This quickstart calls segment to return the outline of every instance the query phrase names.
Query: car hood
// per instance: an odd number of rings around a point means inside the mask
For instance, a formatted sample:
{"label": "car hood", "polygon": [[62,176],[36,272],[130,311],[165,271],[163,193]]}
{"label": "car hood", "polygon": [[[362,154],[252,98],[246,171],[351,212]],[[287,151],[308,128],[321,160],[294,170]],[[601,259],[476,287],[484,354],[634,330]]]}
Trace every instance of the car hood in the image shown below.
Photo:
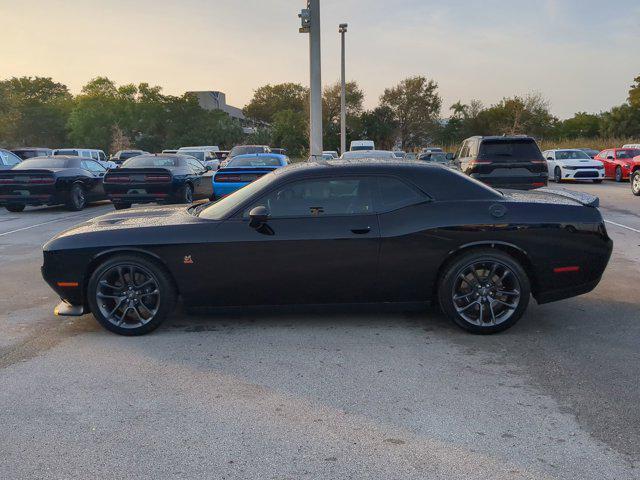
{"label": "car hood", "polygon": [[603,162],[591,159],[590,160],[584,159],[569,159],[567,160],[557,160],[557,163],[563,166],[572,166],[593,167],[597,167],[602,166],[602,163]]}
{"label": "car hood", "polygon": [[[55,236],[44,246],[44,250],[53,250],[63,248],[81,248],[85,246],[106,245],[127,245],[132,242],[136,244],[152,244],[179,241],[184,232],[183,228],[175,228],[214,222],[210,220],[202,219],[191,214],[187,205],[173,205],[171,206],[154,206],[138,208],[124,211],[118,211],[97,217],[66,230]],[[132,229],[136,231],[134,241]]]}

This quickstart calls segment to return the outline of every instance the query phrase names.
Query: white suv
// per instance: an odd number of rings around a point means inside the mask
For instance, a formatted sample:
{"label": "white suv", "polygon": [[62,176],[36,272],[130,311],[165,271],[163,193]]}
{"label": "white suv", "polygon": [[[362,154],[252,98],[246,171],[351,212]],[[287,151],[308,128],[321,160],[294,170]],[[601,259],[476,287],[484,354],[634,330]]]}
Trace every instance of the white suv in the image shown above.
{"label": "white suv", "polygon": [[220,151],[219,146],[192,146],[190,147],[182,147],[177,150],[177,154],[189,155],[195,158],[208,167],[215,171],[220,168],[220,162],[215,153]]}
{"label": "white suv", "polygon": [[108,159],[104,151],[96,149],[68,148],[62,149],[57,149],[53,151],[53,155],[66,155],[75,156],[92,159],[97,162],[106,169],[113,169],[119,167],[116,163]]}

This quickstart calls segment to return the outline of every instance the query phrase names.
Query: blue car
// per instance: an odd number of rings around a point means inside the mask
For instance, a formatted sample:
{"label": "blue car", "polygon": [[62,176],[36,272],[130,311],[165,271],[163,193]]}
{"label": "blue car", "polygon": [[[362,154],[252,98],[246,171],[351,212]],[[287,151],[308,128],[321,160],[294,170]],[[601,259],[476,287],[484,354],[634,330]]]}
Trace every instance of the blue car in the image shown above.
{"label": "blue car", "polygon": [[238,155],[234,157],[223,167],[216,172],[213,178],[213,186],[214,196],[216,199],[221,198],[232,193],[268,173],[274,170],[288,165],[289,161],[287,155],[268,153],[261,153],[257,154],[252,154]]}

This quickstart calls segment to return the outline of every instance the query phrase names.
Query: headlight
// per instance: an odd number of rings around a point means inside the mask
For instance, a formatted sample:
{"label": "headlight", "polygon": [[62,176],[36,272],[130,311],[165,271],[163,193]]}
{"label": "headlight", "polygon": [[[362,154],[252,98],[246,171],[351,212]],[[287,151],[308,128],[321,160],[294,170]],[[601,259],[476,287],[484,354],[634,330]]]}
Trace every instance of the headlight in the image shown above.
{"label": "headlight", "polygon": [[628,169],[632,167],[628,164],[626,164],[622,166],[624,167],[622,168],[624,168]]}

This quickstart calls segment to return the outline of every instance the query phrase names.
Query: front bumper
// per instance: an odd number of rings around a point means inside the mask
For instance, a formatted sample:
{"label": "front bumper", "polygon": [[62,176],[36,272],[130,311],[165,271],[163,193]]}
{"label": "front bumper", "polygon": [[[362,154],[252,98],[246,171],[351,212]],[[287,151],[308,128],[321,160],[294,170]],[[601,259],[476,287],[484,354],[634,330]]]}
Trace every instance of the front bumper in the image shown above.
{"label": "front bumper", "polygon": [[583,169],[573,170],[562,168],[561,171],[563,180],[600,180],[604,179],[604,170],[595,169]]}
{"label": "front bumper", "polygon": [[63,300],[54,308],[54,314],[57,316],[81,316],[90,313],[86,307],[82,305],[73,305]]}

